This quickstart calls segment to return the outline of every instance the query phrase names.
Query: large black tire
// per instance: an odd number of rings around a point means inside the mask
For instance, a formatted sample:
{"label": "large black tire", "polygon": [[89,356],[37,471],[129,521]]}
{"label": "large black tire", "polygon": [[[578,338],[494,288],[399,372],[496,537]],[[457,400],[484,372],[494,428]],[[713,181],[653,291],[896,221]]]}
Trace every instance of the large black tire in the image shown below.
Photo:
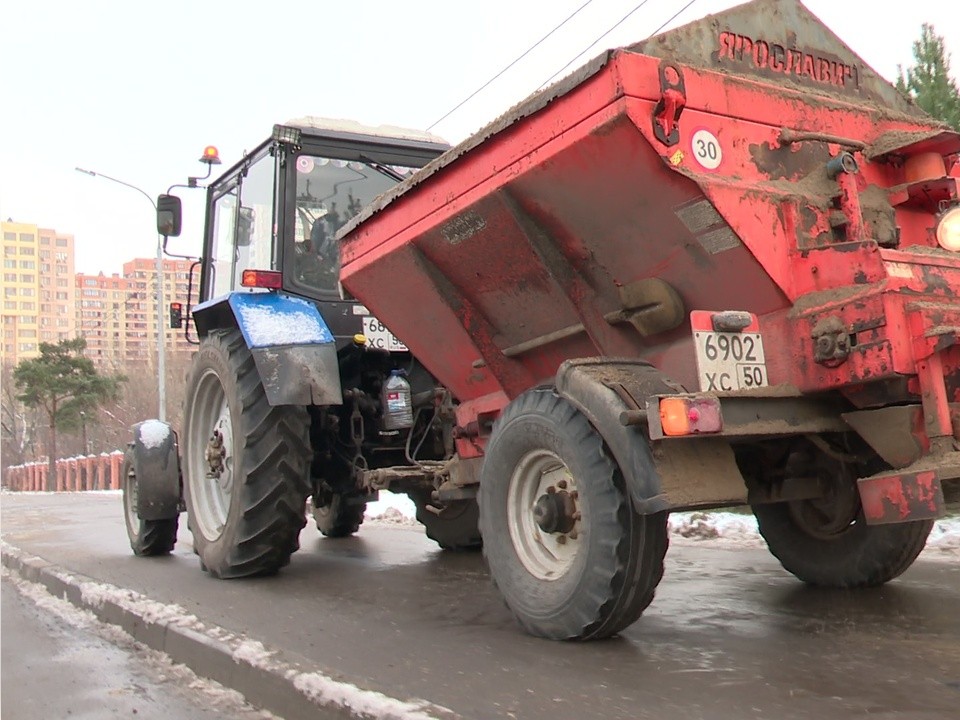
{"label": "large black tire", "polygon": [[[305,523],[305,502],[310,491],[309,472],[311,453],[309,442],[309,416],[303,407],[269,405],[253,358],[238,330],[212,332],[202,340],[186,382],[183,447],[185,496],[189,526],[202,567],[218,578],[233,578],[274,573],[289,562],[291,554],[299,548],[299,534]],[[215,428],[224,440],[223,473],[212,475],[207,448]]]}
{"label": "large black tire", "polygon": [[[553,639],[594,639],[612,636],[633,623],[650,603],[663,573],[663,560],[668,544],[666,512],[642,517],[635,511],[626,491],[625,482],[602,439],[583,414],[551,389],[534,389],[510,402],[495,425],[486,449],[479,494],[480,523],[485,555],[495,583],[518,621],[530,634]],[[556,532],[545,533],[534,515],[533,498],[546,482],[549,486],[536,502],[556,495],[558,487],[576,488],[566,496],[576,502],[576,524],[561,546]],[[526,541],[532,527],[542,535]],[[533,495],[522,489],[532,487]]]}
{"label": "large black tire", "polygon": [[365,503],[349,504],[341,493],[331,493],[323,499],[323,505],[317,505],[318,500],[315,495],[314,499],[313,516],[319,531],[326,537],[335,538],[347,537],[357,533],[364,519]]}
{"label": "large black tire", "polygon": [[897,577],[909,568],[922,550],[933,525],[932,520],[883,525],[866,525],[861,510],[846,528],[827,535],[805,527],[798,510],[799,503],[782,503],[753,506],[760,532],[772,553],[786,570],[802,581],[811,585],[838,588],[855,588],[879,586]]}
{"label": "large black tire", "polygon": [[155,520],[142,520],[137,514],[139,487],[134,467],[132,451],[129,447],[125,453],[121,473],[125,523],[129,541],[134,554],[138,556],[159,556],[171,554],[175,546],[178,530],[178,518]]}
{"label": "large black tire", "polygon": [[411,492],[410,497],[416,505],[416,519],[424,526],[427,536],[438,544],[442,549],[452,551],[474,551],[482,548],[482,540],[479,528],[479,508],[476,500],[462,500],[447,503],[438,515],[427,507],[430,503],[430,492]]}

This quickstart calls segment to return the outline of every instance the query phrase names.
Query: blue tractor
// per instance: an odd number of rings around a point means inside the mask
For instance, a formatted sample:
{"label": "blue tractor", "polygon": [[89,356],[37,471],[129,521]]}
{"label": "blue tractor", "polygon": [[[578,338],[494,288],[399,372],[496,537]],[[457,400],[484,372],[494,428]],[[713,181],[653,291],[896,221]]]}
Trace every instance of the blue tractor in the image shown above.
{"label": "blue tractor", "polygon": [[[179,515],[184,509],[202,567],[217,578],[273,574],[290,561],[310,508],[320,532],[334,538],[357,532],[367,503],[385,488],[408,493],[429,536],[448,549],[479,547],[474,473],[453,461],[454,399],[365,307],[345,295],[339,282],[338,230],[367,204],[449,149],[439,138],[419,132],[308,118],[273,127],[273,134],[208,186],[198,305],[187,309],[187,330],[194,327],[199,343],[187,378],[182,432],[154,419],[136,425],[124,462],[124,507],[131,546],[137,555],[168,554],[176,542]],[[166,237],[180,234],[180,198],[163,194],[158,200],[158,228]]]}

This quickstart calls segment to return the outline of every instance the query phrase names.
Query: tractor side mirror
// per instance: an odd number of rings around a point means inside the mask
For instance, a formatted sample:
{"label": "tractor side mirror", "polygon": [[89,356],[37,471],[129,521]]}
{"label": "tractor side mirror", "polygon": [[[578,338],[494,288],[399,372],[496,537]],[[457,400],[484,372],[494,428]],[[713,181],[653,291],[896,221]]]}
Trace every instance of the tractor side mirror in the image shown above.
{"label": "tractor side mirror", "polygon": [[160,194],[157,199],[157,227],[158,233],[166,237],[177,237],[181,234],[182,218],[182,207],[180,198],[176,196],[167,194]]}
{"label": "tractor side mirror", "polygon": [[243,247],[249,246],[252,241],[255,217],[255,212],[251,207],[240,206],[238,214],[237,237],[237,245]]}

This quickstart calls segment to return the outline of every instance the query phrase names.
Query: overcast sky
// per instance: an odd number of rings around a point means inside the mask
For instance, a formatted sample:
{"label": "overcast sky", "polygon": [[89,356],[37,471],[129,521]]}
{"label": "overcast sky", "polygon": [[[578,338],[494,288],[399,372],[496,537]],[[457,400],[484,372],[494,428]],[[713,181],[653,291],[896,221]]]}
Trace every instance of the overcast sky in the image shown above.
{"label": "overcast sky", "polygon": [[[0,218],[34,223],[76,235],[78,272],[119,271],[122,261],[156,254],[153,211],[145,197],[118,185],[73,171],[76,165],[120,178],[154,195],[204,169],[197,161],[205,145],[217,144],[226,167],[268,135],[274,123],[308,114],[425,129],[583,4],[586,0],[355,0],[343,3],[324,0],[169,0],[160,4],[131,0],[7,0],[0,5]],[[806,0],[805,4],[885,78],[895,79],[898,66],[912,63],[911,48],[923,22],[932,22],[954,56],[953,76],[960,74],[960,0]],[[432,130],[455,143],[534,90],[639,4],[641,0],[593,0],[579,15],[483,92]],[[647,36],[686,4],[687,0],[650,0],[577,62],[578,66],[607,47],[629,44]],[[185,235],[170,244],[173,251],[198,253],[202,219],[202,191],[186,191]],[[671,24],[678,25],[739,3],[734,0],[697,0]]]}

